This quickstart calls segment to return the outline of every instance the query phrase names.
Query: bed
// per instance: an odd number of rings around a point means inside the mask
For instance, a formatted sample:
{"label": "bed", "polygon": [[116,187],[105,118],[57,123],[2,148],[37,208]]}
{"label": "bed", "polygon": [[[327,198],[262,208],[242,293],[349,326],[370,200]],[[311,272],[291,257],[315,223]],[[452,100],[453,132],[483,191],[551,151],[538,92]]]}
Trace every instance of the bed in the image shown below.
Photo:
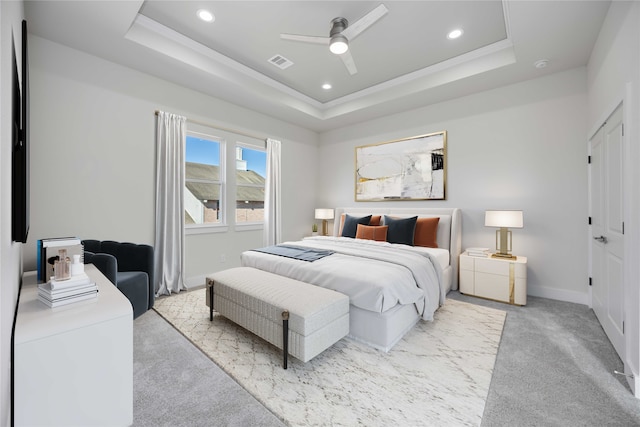
{"label": "bed", "polygon": [[[350,337],[364,343],[387,352],[421,319],[428,321],[433,319],[433,314],[443,302],[448,292],[458,287],[458,261],[461,250],[461,211],[456,208],[336,208],[333,236],[308,237],[300,241],[282,242],[281,246],[307,250],[313,254],[322,254],[319,258],[311,262],[271,253],[261,249],[242,252],[241,265],[256,268],[341,292],[350,297]],[[437,216],[437,248],[432,248],[377,241],[372,239],[341,237],[341,233],[346,217],[350,227],[354,220],[370,215],[382,218],[405,219],[417,216],[420,221],[428,221],[432,224]],[[377,228],[359,226],[358,230],[381,230]]]}

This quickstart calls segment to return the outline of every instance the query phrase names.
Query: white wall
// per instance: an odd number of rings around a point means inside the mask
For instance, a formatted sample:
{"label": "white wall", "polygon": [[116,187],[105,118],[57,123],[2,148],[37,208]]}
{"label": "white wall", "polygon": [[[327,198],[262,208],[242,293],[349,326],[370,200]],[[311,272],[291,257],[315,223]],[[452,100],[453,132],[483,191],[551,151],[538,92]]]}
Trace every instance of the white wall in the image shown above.
{"label": "white wall", "polygon": [[[354,147],[445,130],[448,134],[447,148],[448,166],[446,181],[447,201],[395,202],[377,202],[391,205],[430,207],[447,206],[462,208],[463,247],[480,246],[495,247],[495,229],[484,228],[484,211],[488,209],[522,209],[524,213],[524,229],[513,229],[513,254],[528,256],[528,294],[584,303],[588,302],[587,267],[587,221],[586,68],[581,68],[473,95],[321,134],[320,157],[321,170],[332,170],[320,180],[319,206],[354,206]],[[368,206],[360,201],[357,206]]]}
{"label": "white wall", "polygon": [[[184,114],[187,118],[258,135],[282,140],[284,237],[290,240],[302,236],[310,226],[313,215],[316,174],[317,134],[313,132],[169,83],[98,58],[34,36],[31,40],[32,147],[32,225],[28,243],[25,248],[25,269],[35,269],[35,240],[45,237],[73,235],[83,238],[111,239],[154,244],[155,109]],[[186,249],[186,276],[188,281],[199,280],[208,273],[239,264],[239,252],[262,244],[262,231],[235,232],[232,227],[228,233],[187,236]],[[222,252],[226,255],[227,263],[219,262]]]}
{"label": "white wall", "polygon": [[640,129],[639,125],[640,111],[640,2],[612,2],[589,61],[588,68],[588,128],[590,137],[622,100],[624,107],[625,137],[627,148],[625,155],[625,281],[624,285],[625,317],[625,342],[626,354],[622,356],[625,366],[625,372],[635,374],[635,380],[630,383],[636,396],[640,398],[640,309],[640,265],[637,261],[640,257],[640,167]]}
{"label": "white wall", "polygon": [[10,381],[11,355],[11,332],[22,269],[22,244],[12,242],[11,229],[11,175],[12,131],[12,87],[13,83],[12,60],[12,47],[15,39],[18,67],[21,71],[21,22],[24,17],[23,2],[11,2],[1,1],[0,6],[0,425],[10,425],[11,411],[11,385]]}

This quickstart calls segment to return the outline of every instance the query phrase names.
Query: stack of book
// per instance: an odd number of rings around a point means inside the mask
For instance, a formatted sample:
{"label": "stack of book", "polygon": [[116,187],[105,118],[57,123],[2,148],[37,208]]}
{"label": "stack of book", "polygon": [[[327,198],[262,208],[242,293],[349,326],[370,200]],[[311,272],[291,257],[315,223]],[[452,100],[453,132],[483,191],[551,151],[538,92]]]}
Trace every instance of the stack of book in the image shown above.
{"label": "stack of book", "polygon": [[91,280],[84,272],[65,280],[56,280],[52,278],[47,282],[38,285],[38,299],[50,307],[56,307],[90,299],[97,298],[98,290],[96,283]]}
{"label": "stack of book", "polygon": [[54,275],[53,269],[55,260],[58,258],[59,251],[63,249],[67,251],[67,256],[72,260],[76,254],[81,256],[80,260],[82,263],[84,253],[83,246],[80,238],[74,237],[62,237],[60,238],[49,238],[37,240],[36,247],[37,278],[38,282],[46,282],[50,277]]}
{"label": "stack of book", "polygon": [[467,248],[466,252],[468,256],[481,257],[487,257],[489,254],[489,248]]}

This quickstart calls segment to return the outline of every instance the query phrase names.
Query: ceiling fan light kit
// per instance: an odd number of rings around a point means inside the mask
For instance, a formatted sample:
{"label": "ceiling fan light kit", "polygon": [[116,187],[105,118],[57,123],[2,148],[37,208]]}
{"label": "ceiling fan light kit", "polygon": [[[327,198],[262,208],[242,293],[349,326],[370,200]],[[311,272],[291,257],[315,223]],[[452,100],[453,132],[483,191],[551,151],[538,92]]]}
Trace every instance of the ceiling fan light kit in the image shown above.
{"label": "ceiling fan light kit", "polygon": [[331,52],[338,55],[345,53],[348,49],[348,40],[344,36],[340,35],[336,35],[331,38],[330,49]]}
{"label": "ceiling fan light kit", "polygon": [[357,69],[352,56],[349,51],[349,40],[352,40],[388,13],[388,9],[382,4],[381,4],[362,17],[350,26],[346,18],[340,17],[334,18],[331,22],[331,28],[329,37],[288,34],[281,34],[282,39],[309,43],[329,45],[330,51],[339,56],[350,74],[353,75],[357,73]]}
{"label": "ceiling fan light kit", "polygon": [[332,20],[332,27],[330,33],[330,43],[329,47],[331,52],[337,55],[345,53],[348,49],[348,40],[342,33],[348,26],[348,22],[345,18],[339,17]]}

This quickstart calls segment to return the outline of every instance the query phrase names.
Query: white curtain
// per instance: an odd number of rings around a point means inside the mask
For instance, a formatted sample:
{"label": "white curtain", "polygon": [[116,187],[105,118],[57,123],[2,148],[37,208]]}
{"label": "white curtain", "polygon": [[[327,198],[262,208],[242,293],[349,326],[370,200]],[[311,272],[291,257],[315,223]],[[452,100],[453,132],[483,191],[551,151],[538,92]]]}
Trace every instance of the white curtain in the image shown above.
{"label": "white curtain", "polygon": [[265,246],[274,245],[281,242],[281,146],[281,142],[273,139],[266,139],[267,160],[265,198],[265,213],[264,236],[264,242]]}
{"label": "white curtain", "polygon": [[157,120],[156,145],[157,156],[156,163],[156,204],[155,227],[155,289],[157,295],[169,295],[185,289],[183,272],[184,273],[184,198],[185,175],[184,168],[186,137],[186,118],[178,115],[163,112],[159,112]]}

